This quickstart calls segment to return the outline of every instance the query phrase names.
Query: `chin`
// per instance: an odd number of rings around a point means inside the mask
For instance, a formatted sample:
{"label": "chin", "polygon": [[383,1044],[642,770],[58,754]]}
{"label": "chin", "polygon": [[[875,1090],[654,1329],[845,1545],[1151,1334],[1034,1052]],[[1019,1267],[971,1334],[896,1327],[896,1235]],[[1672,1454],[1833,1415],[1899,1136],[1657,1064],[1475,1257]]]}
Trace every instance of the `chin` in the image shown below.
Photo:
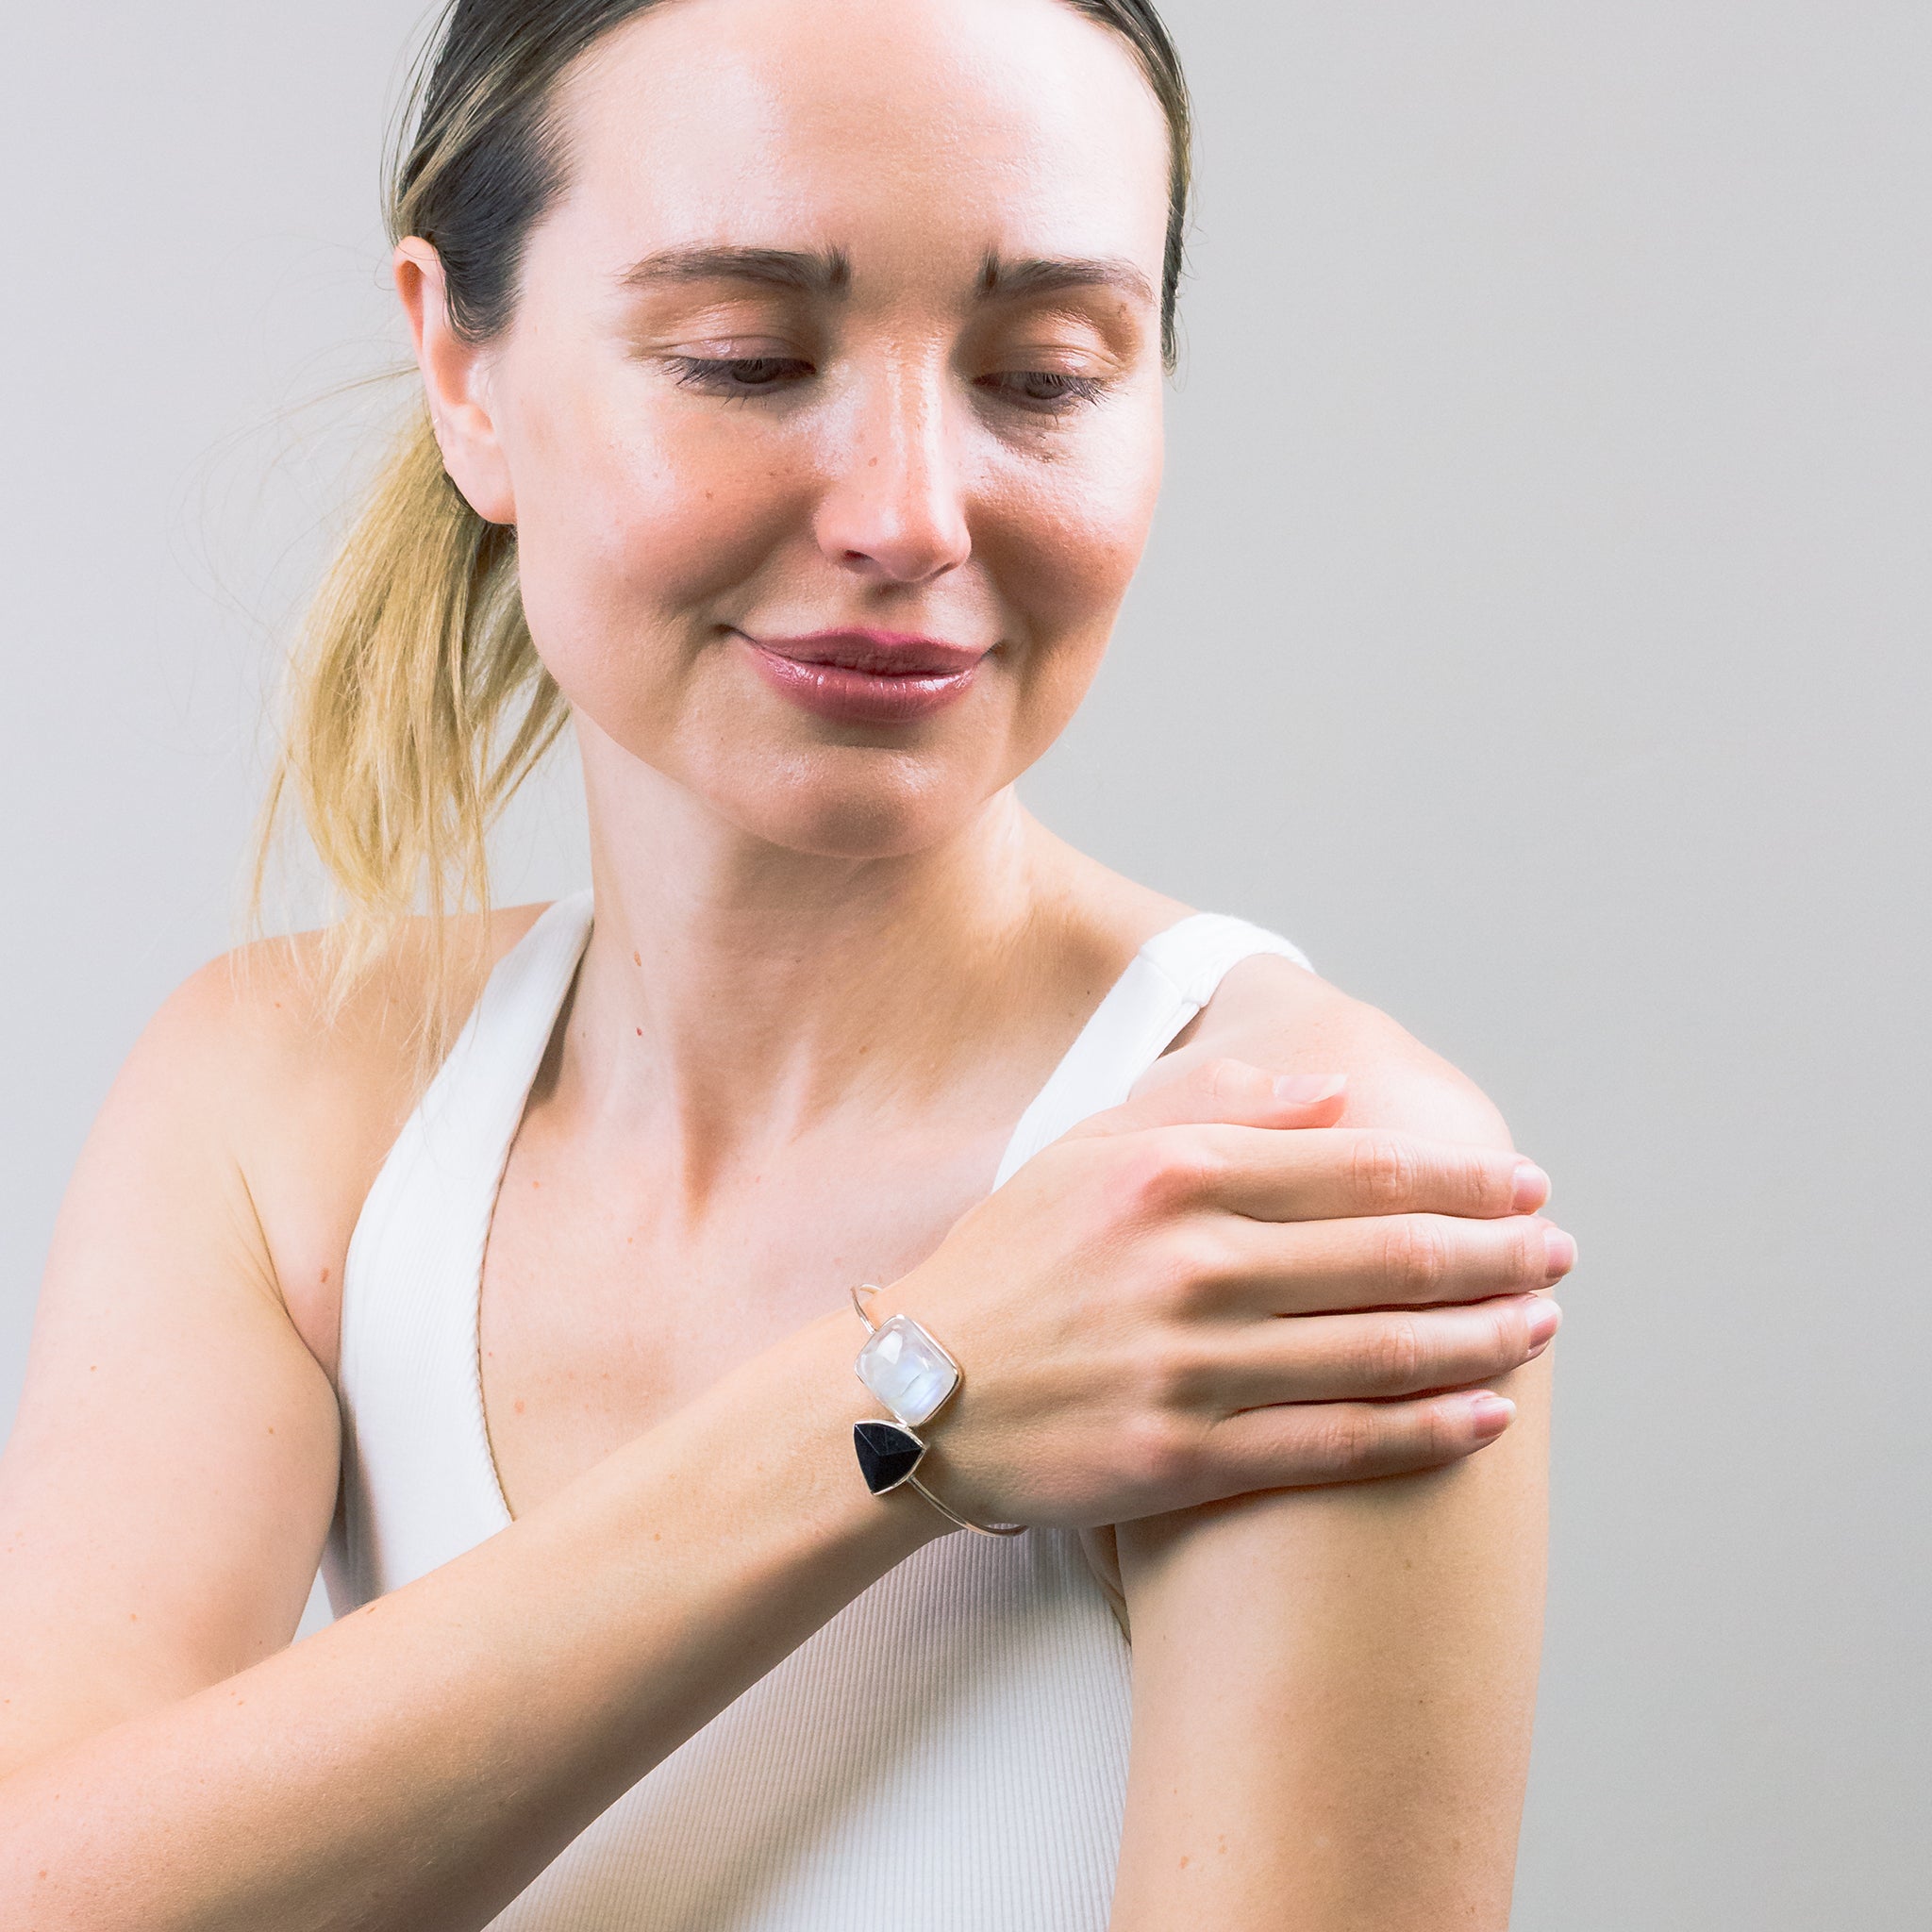
{"label": "chin", "polygon": [[591,789],[618,824],[631,817],[627,792],[645,822],[692,811],[775,849],[840,860],[889,859],[934,850],[969,829],[1058,733],[1061,707],[1044,718],[992,704],[900,735],[847,728],[829,741],[824,726],[777,708],[765,694],[712,691],[699,704],[661,691],[611,694],[558,678],[573,707]]}
{"label": "chin", "polygon": [[844,747],[785,761],[734,783],[693,786],[712,808],[751,835],[781,848],[819,857],[854,859],[900,858],[938,846],[971,824],[1007,781],[1005,774],[969,774],[907,752]]}

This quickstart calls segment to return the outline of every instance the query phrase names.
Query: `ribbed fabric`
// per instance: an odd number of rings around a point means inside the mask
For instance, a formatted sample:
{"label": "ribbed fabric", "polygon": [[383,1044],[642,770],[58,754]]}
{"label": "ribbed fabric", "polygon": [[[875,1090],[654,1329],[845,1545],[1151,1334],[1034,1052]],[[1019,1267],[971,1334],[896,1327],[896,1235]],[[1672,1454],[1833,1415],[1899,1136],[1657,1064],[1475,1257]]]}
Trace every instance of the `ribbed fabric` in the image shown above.
{"label": "ribbed fabric", "polygon": [[[603,1814],[492,1924],[499,1932],[1104,1932],[1112,1892],[1128,1759],[1128,1647],[1074,1533],[1036,1530],[1008,1541],[956,1534],[925,1547],[858,1597]],[[480,1380],[478,1294],[489,1226],[510,1144],[591,926],[590,893],[558,902],[498,965],[462,1035],[391,1151],[359,1216],[345,1264],[339,1385],[344,1420],[343,1509],[324,1567],[338,1615],[458,1557],[510,1523],[489,1447]],[[1240,959],[1263,951],[1307,962],[1286,940],[1240,921],[1204,913],[1150,940],[1111,990],[1016,1128],[993,1184],[1083,1118],[1119,1102]]]}

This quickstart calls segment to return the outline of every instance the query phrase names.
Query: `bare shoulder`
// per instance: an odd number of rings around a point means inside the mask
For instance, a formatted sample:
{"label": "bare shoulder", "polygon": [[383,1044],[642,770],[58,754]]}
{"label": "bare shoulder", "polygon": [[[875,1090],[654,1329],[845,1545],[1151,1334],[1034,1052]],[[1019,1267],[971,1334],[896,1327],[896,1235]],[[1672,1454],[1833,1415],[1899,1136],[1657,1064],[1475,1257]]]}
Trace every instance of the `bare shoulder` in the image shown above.
{"label": "bare shoulder", "polygon": [[491,968],[527,932],[545,908],[531,904],[449,922],[444,947],[456,969],[440,979],[429,922],[414,920],[337,1008],[329,1002],[327,936],[314,931],[258,941],[218,957],[191,975],[165,1001],[139,1040],[110,1096],[101,1123],[138,1143],[155,1137],[191,1136],[244,1195],[265,1277],[318,1360],[333,1374],[342,1260],[363,1199],[434,1066],[423,1044],[432,1034],[439,996],[458,1019],[474,1002]]}
{"label": "bare shoulder", "polygon": [[1280,1073],[1345,1074],[1349,1081],[1343,1125],[1389,1127],[1438,1140],[1511,1146],[1504,1117],[1476,1084],[1384,1012],[1283,958],[1259,955],[1234,967],[1174,1056],[1190,1061],[1231,1058]]}
{"label": "bare shoulder", "polygon": [[[435,981],[428,933],[408,932],[339,1012],[327,1001],[323,941],[313,934],[232,952],[191,975],[162,1005],[130,1053],[90,1132],[56,1220],[18,1413],[0,1467],[0,1774],[43,1752],[229,1675],[291,1641],[308,1592],[339,1491],[340,1413],[332,1385],[343,1259],[363,1198],[412,1102],[422,1062],[414,1044]],[[519,908],[471,929],[468,956],[477,975],[533,922],[534,908]]]}
{"label": "bare shoulder", "polygon": [[[327,933],[316,930],[261,940],[219,956],[189,976],[161,1006],[135,1052],[185,1055],[193,1062],[219,1066],[225,1080],[244,1075],[251,1085],[296,1079],[306,1085],[341,1074],[385,1073],[406,1082],[414,1080],[419,1046],[440,991],[434,931],[428,919],[407,921],[394,941],[331,1011]],[[528,932],[546,906],[534,903],[445,921],[444,953],[453,964],[442,994],[459,1016],[475,999],[493,965]]]}

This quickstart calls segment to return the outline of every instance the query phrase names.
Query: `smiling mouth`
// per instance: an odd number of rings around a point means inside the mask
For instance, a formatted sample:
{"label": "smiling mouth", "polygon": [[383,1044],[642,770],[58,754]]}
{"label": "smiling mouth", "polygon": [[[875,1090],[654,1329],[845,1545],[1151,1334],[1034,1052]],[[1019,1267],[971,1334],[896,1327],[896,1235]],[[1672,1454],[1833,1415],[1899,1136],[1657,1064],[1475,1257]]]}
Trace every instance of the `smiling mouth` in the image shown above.
{"label": "smiling mouth", "polygon": [[917,635],[853,630],[761,640],[738,632],[757,670],[770,688],[808,712],[834,722],[859,724],[908,724],[935,714],[966,695],[988,651]]}

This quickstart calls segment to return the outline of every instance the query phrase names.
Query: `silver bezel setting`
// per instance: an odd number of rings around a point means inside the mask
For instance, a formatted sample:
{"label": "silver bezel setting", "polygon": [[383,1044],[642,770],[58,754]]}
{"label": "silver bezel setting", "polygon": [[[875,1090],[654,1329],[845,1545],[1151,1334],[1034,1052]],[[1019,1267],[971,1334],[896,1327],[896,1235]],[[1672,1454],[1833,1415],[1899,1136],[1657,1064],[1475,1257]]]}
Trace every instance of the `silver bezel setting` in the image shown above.
{"label": "silver bezel setting", "polygon": [[856,1284],[851,1291],[852,1303],[868,1331],[868,1341],[855,1362],[855,1373],[871,1394],[878,1395],[864,1375],[861,1364],[873,1339],[896,1324],[916,1334],[951,1371],[953,1380],[941,1398],[914,1422],[887,1401],[886,1406],[893,1410],[890,1423],[920,1445],[921,1457],[907,1473],[885,1489],[870,1491],[876,1496],[888,1495],[904,1487],[915,1490],[942,1516],[957,1526],[979,1535],[1003,1538],[1021,1535],[1028,1524],[989,1525],[974,1523],[956,1513],[919,1479],[916,1470],[922,1465],[927,1445],[916,1431],[947,1406],[963,1383],[963,1373],[950,1353],[915,1319],[902,1314],[891,1317],[886,1324],[874,1324],[864,1299],[879,1291],[875,1284]]}

